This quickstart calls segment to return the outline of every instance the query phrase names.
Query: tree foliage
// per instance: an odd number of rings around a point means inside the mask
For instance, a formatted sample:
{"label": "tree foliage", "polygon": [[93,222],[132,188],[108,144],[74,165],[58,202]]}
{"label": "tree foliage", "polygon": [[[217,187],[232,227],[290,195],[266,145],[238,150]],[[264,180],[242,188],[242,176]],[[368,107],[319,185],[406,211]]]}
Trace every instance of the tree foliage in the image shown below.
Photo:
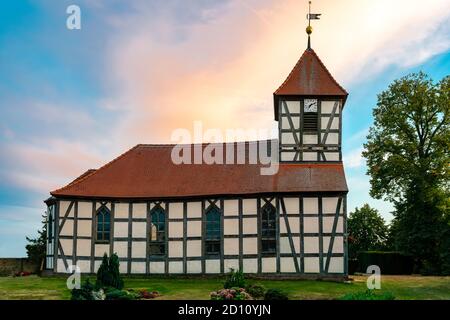
{"label": "tree foliage", "polygon": [[409,75],[393,82],[387,90],[378,95],[377,105],[373,112],[374,124],[370,129],[363,155],[367,160],[368,172],[371,178],[371,187],[370,194],[377,199],[383,198],[394,203],[395,207],[394,218],[391,234],[393,238],[392,242],[398,249],[415,256],[418,267],[442,273],[444,264],[449,264],[445,253],[450,251],[448,246],[449,226],[449,162],[450,139],[449,120],[450,98],[450,76],[446,76],[440,82],[435,83],[423,73]]}
{"label": "tree foliage", "polygon": [[103,257],[102,262],[97,272],[96,286],[99,288],[112,287],[121,290],[123,287],[123,281],[121,278],[119,270],[119,259],[117,254],[113,254],[108,258],[106,252]]}
{"label": "tree foliage", "polygon": [[43,261],[45,261],[46,254],[47,232],[47,227],[46,214],[41,217],[43,218],[42,223],[42,228],[38,231],[38,235],[36,238],[32,238],[26,237],[26,239],[29,243],[25,246],[26,250],[28,259],[32,262],[39,266],[40,266]]}
{"label": "tree foliage", "polygon": [[362,251],[377,250],[381,250],[385,248],[388,234],[388,228],[384,220],[376,209],[371,208],[368,204],[364,204],[360,209],[355,207],[355,211],[350,213],[347,224],[349,235],[349,252],[350,258],[356,258],[357,252]]}

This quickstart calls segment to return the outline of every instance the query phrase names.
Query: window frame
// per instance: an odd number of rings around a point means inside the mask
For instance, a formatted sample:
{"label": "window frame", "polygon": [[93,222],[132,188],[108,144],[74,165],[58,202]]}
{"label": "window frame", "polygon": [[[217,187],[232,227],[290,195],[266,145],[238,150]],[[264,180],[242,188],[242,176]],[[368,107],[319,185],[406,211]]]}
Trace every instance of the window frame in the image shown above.
{"label": "window frame", "polygon": [[[220,257],[222,252],[222,213],[220,209],[213,203],[205,212],[204,225],[205,234],[204,235],[204,253],[205,257]],[[219,233],[215,236],[208,234],[208,225],[218,225],[211,231],[214,233]],[[208,216],[212,214],[216,214],[217,220],[208,220]],[[207,250],[211,247],[215,247],[219,250]]]}
{"label": "window frame", "polygon": [[[111,211],[104,205],[103,205],[96,211],[95,220],[95,243],[106,244],[110,243],[112,234],[111,233]],[[108,221],[107,220],[104,215],[108,215],[109,221],[109,230],[105,232],[105,221]],[[99,217],[99,215],[103,216],[102,223],[103,227],[99,234]],[[106,240],[105,233],[109,233],[109,236]],[[102,234],[103,235],[100,240],[99,235],[100,234]]]}
{"label": "window frame", "polygon": [[49,211],[47,223],[47,238],[48,244],[52,244],[54,236],[54,224],[53,213],[53,209],[50,205],[49,210]]}
{"label": "window frame", "polygon": [[[165,210],[160,205],[156,205],[149,213],[149,218],[150,224],[147,236],[149,240],[148,243],[149,256],[159,257],[163,257],[167,256],[167,215]],[[152,227],[155,222],[153,220],[153,216],[157,214],[157,221],[156,240],[152,240]],[[151,249],[152,246],[158,246],[163,247],[163,252],[157,253],[153,253]],[[162,240],[158,239],[158,235],[162,233],[164,237]],[[164,227],[163,231],[159,230],[161,222]],[[160,217],[161,213],[163,215],[164,219],[161,221]]]}
{"label": "window frame", "polygon": [[[260,221],[261,231],[260,242],[261,254],[265,256],[275,256],[277,253],[277,211],[276,207],[272,204],[268,202],[264,204],[261,208],[260,217]],[[265,245],[270,244],[274,246],[273,250],[265,250]],[[269,207],[272,209],[272,212],[267,212],[265,208]],[[270,227],[271,223],[272,221],[273,227]],[[273,217],[269,216],[273,213]]]}

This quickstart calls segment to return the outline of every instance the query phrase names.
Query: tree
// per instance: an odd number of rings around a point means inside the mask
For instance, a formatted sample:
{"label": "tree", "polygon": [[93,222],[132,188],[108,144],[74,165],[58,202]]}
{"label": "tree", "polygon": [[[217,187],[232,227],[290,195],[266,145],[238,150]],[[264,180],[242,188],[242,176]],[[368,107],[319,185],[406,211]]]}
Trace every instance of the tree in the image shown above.
{"label": "tree", "polygon": [[350,258],[356,258],[358,251],[380,250],[385,247],[388,233],[388,228],[384,220],[376,209],[371,208],[368,204],[364,204],[360,209],[355,207],[355,211],[350,213],[347,223],[349,238],[349,254]]}
{"label": "tree", "polygon": [[34,263],[40,267],[45,260],[46,254],[47,232],[47,226],[46,215],[43,215],[42,228],[38,231],[38,235],[36,238],[32,238],[26,237],[26,239],[29,243],[26,247],[27,256],[30,261]]}
{"label": "tree", "polygon": [[450,76],[444,77],[440,82],[435,83],[423,73],[409,75],[393,82],[387,90],[378,95],[378,102],[373,112],[374,124],[370,129],[363,154],[367,160],[368,172],[371,184],[370,195],[378,199],[384,198],[395,205],[394,220],[395,226],[394,243],[399,249],[414,256],[418,267],[431,266],[438,271],[443,263],[441,250],[450,250],[442,243],[448,243],[444,237],[448,236],[448,214],[450,160],[448,151],[450,146],[449,114],[450,104]]}
{"label": "tree", "polygon": [[105,252],[101,264],[97,272],[97,276],[96,287],[101,288],[111,287],[121,290],[123,287],[123,281],[120,275],[119,268],[119,259],[117,254],[112,254],[109,258]]}

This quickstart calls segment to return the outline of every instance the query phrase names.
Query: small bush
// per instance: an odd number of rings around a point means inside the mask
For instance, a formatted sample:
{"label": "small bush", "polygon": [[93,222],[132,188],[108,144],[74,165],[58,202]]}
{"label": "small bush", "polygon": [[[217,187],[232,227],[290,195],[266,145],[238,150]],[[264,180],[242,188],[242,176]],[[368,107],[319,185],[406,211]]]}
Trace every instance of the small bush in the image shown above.
{"label": "small bush", "polygon": [[256,299],[262,298],[264,297],[266,289],[261,285],[257,284],[251,284],[253,285],[248,285],[246,288],[247,293],[248,293],[254,298],[258,298]]}
{"label": "small bush", "polygon": [[287,294],[278,289],[268,289],[264,296],[264,300],[288,300],[288,298]]}
{"label": "small bush", "polygon": [[227,275],[226,282],[225,280],[224,287],[225,289],[229,289],[234,287],[243,288],[247,285],[245,280],[244,273],[241,271],[236,271],[232,268],[230,268],[230,272]]}
{"label": "small bush", "polygon": [[211,300],[252,300],[252,297],[246,292],[244,288],[233,288],[229,289],[222,289],[216,292],[211,292],[210,296]]}
{"label": "small bush", "polygon": [[140,297],[136,294],[125,290],[123,290],[114,289],[109,291],[106,294],[106,300],[134,300]]}
{"label": "small bush", "polygon": [[393,300],[396,298],[395,297],[391,292],[375,293],[374,290],[366,290],[366,291],[347,294],[340,298],[340,300]]}
{"label": "small bush", "polygon": [[119,267],[119,260],[117,255],[113,254],[108,258],[106,252],[103,257],[102,262],[97,272],[97,276],[96,287],[99,288],[111,287],[121,290],[123,287],[123,281],[120,276]]}
{"label": "small bush", "polygon": [[81,285],[80,289],[72,289],[71,292],[71,300],[94,300],[94,296],[93,298],[92,293],[93,292],[95,288],[93,284],[90,283],[89,279],[88,279]]}

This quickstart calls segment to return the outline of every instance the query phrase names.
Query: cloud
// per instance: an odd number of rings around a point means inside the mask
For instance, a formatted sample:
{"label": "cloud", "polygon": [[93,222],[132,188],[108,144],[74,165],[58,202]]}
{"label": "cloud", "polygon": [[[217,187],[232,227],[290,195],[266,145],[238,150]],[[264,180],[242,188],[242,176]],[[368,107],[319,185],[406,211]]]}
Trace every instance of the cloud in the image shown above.
{"label": "cloud", "polygon": [[358,168],[364,165],[365,163],[364,158],[363,160],[362,154],[363,148],[359,148],[355,149],[348,152],[343,155],[343,161],[346,168]]}

